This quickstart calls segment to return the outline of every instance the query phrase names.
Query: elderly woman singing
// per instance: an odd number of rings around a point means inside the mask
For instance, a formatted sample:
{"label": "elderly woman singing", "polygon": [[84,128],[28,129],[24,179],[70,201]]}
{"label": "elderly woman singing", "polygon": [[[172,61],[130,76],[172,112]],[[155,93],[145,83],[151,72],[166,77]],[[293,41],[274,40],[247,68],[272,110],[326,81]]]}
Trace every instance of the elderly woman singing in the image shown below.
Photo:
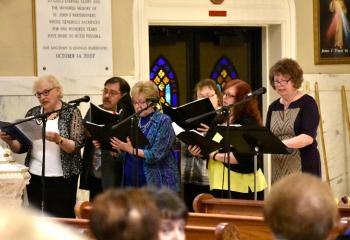
{"label": "elderly woman singing", "polygon": [[159,91],[156,85],[151,81],[140,81],[134,85],[131,91],[132,101],[136,113],[142,111],[139,115],[139,120],[138,125],[150,144],[142,148],[137,149],[138,158],[134,155],[135,151],[130,139],[124,142],[114,137],[111,140],[111,144],[114,149],[119,149],[125,153],[120,155],[124,162],[124,186],[141,186],[146,185],[165,186],[175,191],[179,191],[179,183],[180,179],[178,165],[176,161],[172,147],[175,141],[175,134],[172,127],[170,118],[166,115],[158,111],[151,103],[151,99],[159,99]]}
{"label": "elderly woman singing", "polygon": [[[84,139],[84,128],[82,122],[82,117],[80,111],[76,106],[62,111],[53,113],[47,116],[46,134],[45,138],[46,144],[46,165],[44,178],[46,195],[44,210],[48,213],[57,217],[75,217],[74,208],[76,202],[77,182],[81,167],[81,159],[80,150],[83,145]],[[31,175],[30,183],[27,187],[29,205],[40,209],[43,202],[42,195],[43,188],[42,179],[42,163],[43,145],[42,140],[34,140],[31,146],[26,146],[5,133],[1,131],[0,136],[10,147],[13,152],[18,153],[28,152],[25,162],[25,165],[29,167],[29,171]],[[68,104],[62,101],[63,95],[62,87],[58,80],[52,75],[48,75],[40,78],[35,81],[33,87],[33,92],[40,104],[27,112],[26,117],[42,114],[47,114],[65,107]]]}

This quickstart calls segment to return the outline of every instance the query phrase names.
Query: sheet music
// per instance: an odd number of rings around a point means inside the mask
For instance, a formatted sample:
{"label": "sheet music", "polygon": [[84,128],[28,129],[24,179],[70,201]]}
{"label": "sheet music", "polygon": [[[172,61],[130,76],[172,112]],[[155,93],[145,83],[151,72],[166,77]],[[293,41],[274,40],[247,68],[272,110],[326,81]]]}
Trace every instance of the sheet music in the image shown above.
{"label": "sheet music", "polygon": [[[32,141],[40,139],[42,139],[42,128],[41,124],[39,125],[34,119],[32,120],[21,123],[15,126],[25,135],[26,137]],[[25,119],[18,119],[14,121],[17,122],[24,120]]]}
{"label": "sheet music", "polygon": [[[24,121],[27,119],[32,117],[27,117],[29,118],[19,119],[15,120],[14,122],[10,122],[0,121],[0,125],[1,131],[3,131],[10,135],[21,142],[23,144],[31,144],[35,140],[41,139],[42,137],[42,128],[41,124],[36,121],[36,119],[28,120],[30,121]],[[16,125],[11,125],[18,122],[22,122]]]}
{"label": "sheet music", "polygon": [[[174,130],[176,136],[182,132],[183,132],[187,131],[174,122],[172,122],[172,126]],[[193,129],[189,131],[194,132],[202,136],[204,136],[204,133],[199,132],[196,130]]]}

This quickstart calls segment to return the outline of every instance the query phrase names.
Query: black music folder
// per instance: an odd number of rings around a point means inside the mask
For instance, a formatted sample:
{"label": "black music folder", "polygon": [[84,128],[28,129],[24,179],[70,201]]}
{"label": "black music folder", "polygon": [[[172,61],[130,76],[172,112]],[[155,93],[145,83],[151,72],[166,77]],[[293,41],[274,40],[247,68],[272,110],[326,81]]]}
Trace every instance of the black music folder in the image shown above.
{"label": "black music folder", "polygon": [[97,124],[116,124],[120,119],[119,113],[107,110],[95,105],[92,103],[90,103],[90,122]]}
{"label": "black music folder", "polygon": [[[181,127],[186,130],[196,129],[200,127],[200,123],[203,123],[209,126],[216,116],[215,110],[212,105],[209,98],[202,98],[177,107],[171,107],[164,105],[162,107],[165,114],[169,115],[173,122],[174,122]],[[201,119],[196,120],[192,122],[188,123],[185,121],[192,118],[209,112],[213,113]]]}
{"label": "black music folder", "polygon": [[208,155],[208,154],[221,148],[223,146],[219,143],[207,138],[203,136],[199,133],[195,131],[191,130],[190,131],[186,131],[180,127],[175,123],[175,125],[173,122],[173,128],[177,138],[181,141],[188,145],[192,145],[192,146],[196,145],[200,147],[201,149],[201,154],[204,156]]}
{"label": "black music folder", "polygon": [[129,94],[125,94],[118,102],[116,111],[111,111],[104,109],[99,106],[95,105],[92,103],[90,103],[90,118],[89,122],[91,122],[97,124],[115,124],[131,115],[135,113],[134,108],[132,105],[130,96]]}
{"label": "black music folder", "polygon": [[218,128],[219,133],[222,135],[238,153],[243,153],[254,154],[258,153],[281,154],[290,154],[289,148],[280,141],[268,128],[262,126],[254,125],[244,125],[246,126],[238,125],[230,125],[228,130],[229,132],[229,139],[226,139],[227,126],[220,125]]}
{"label": "black music folder", "polygon": [[132,101],[130,95],[131,94],[126,94],[118,101],[117,106],[117,111],[120,118],[120,120],[124,119],[135,113],[134,106],[133,108]]}
{"label": "black music folder", "polygon": [[42,139],[42,128],[40,124],[38,124],[36,120],[25,121],[16,125],[12,125],[17,122],[25,120],[26,119],[18,119],[13,122],[0,121],[0,125],[1,131],[5,132],[9,135],[15,139],[17,139],[21,144],[29,146],[32,145],[32,141],[40,139]]}
{"label": "black music folder", "polygon": [[[85,121],[84,124],[87,130],[90,134],[92,139],[97,140],[101,143],[101,148],[106,150],[117,151],[111,147],[110,142],[110,138],[115,137],[122,141],[126,142],[127,137],[129,136],[134,147],[136,142],[136,141],[132,135],[131,128],[131,119],[117,123],[117,128],[116,125],[108,124],[109,125],[102,124],[98,124],[92,123],[88,121]],[[149,144],[149,142],[142,132],[139,127],[136,126],[135,131],[136,129],[137,146],[144,146]]]}

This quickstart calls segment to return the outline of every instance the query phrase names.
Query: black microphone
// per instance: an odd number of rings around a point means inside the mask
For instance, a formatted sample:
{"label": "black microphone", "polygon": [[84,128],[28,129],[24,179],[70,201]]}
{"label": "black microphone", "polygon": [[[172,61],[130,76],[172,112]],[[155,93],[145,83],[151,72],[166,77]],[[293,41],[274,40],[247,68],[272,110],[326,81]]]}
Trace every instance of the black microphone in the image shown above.
{"label": "black microphone", "polygon": [[146,98],[146,101],[149,102],[154,103],[152,104],[157,104],[159,102],[160,98],[158,97],[149,97],[151,98]]}
{"label": "black microphone", "polygon": [[84,97],[69,101],[68,103],[71,103],[78,104],[82,102],[89,102],[90,101],[90,97],[88,96],[84,96]]}
{"label": "black microphone", "polygon": [[247,94],[246,98],[247,97],[252,97],[261,95],[265,93],[266,93],[266,89],[267,88],[264,87],[260,88],[256,90],[251,92],[252,93]]}

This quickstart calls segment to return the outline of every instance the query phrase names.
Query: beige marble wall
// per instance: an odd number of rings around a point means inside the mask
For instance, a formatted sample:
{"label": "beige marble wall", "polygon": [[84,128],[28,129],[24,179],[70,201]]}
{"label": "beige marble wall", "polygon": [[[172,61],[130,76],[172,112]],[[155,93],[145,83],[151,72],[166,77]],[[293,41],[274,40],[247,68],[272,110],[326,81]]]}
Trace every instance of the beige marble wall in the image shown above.
{"label": "beige marble wall", "polygon": [[345,86],[347,97],[347,105],[350,106],[350,74],[304,74],[305,83],[303,86],[304,91],[314,96],[315,94],[315,83],[318,83],[321,113],[324,132],[323,132],[325,147],[325,152],[323,152],[320,136],[321,133],[319,128],[318,135],[318,143],[321,156],[323,171],[323,179],[326,180],[325,160],[327,159],[330,182],[334,194],[338,197],[349,194],[350,186],[349,187],[350,181],[349,176],[350,166],[349,162],[350,156],[350,149],[349,130],[346,125],[345,112],[343,108],[344,104],[341,97],[341,86]]}

